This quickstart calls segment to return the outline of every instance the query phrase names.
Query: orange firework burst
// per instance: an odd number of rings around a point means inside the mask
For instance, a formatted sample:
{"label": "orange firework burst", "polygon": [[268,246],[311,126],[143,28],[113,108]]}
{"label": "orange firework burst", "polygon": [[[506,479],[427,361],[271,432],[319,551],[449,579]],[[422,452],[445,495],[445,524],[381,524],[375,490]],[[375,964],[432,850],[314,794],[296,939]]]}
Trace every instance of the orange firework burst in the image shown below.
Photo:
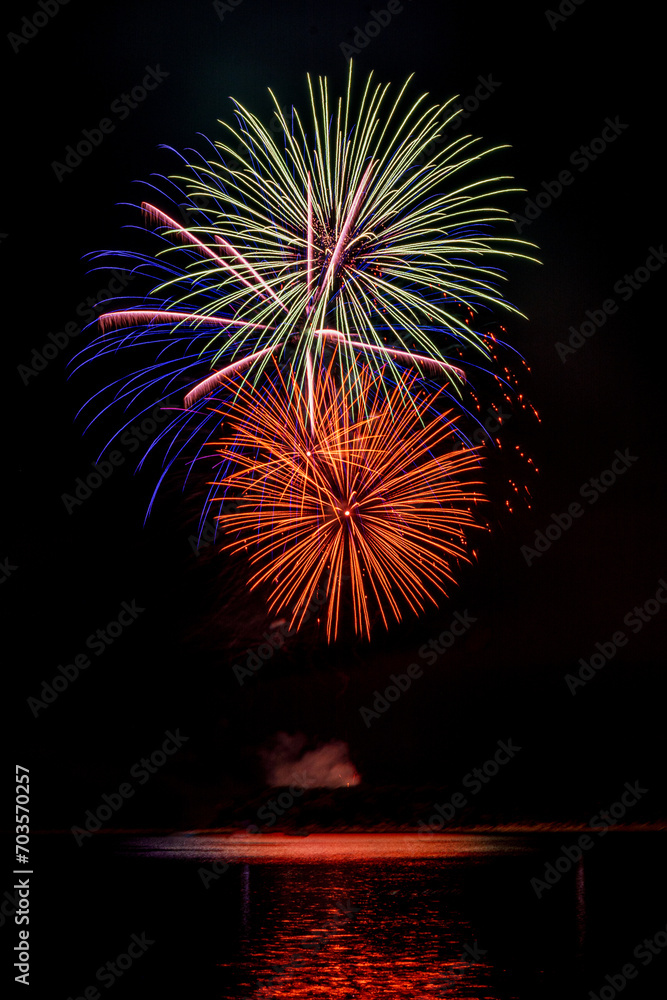
{"label": "orange firework burst", "polygon": [[221,523],[236,539],[224,547],[233,551],[252,550],[250,561],[257,568],[249,585],[271,584],[270,610],[289,614],[292,627],[299,627],[313,598],[326,607],[328,639],[336,638],[346,587],[350,594],[355,632],[370,637],[372,604],[378,609],[386,628],[390,616],[400,620],[402,607],[423,611],[423,597],[436,603],[432,591],[442,592],[456,562],[466,560],[466,530],[478,526],[471,508],[483,498],[474,488],[481,484],[469,476],[479,465],[477,450],[461,444],[451,414],[436,414],[433,405],[437,395],[414,389],[415,378],[402,377],[389,395],[374,392],[375,380],[367,367],[343,376],[334,359],[326,369],[309,379],[305,389],[292,373],[286,383],[280,372],[262,390],[245,383],[226,412],[225,436],[215,444],[229,473],[218,482],[217,502],[232,494],[239,501],[236,513],[227,513]]}

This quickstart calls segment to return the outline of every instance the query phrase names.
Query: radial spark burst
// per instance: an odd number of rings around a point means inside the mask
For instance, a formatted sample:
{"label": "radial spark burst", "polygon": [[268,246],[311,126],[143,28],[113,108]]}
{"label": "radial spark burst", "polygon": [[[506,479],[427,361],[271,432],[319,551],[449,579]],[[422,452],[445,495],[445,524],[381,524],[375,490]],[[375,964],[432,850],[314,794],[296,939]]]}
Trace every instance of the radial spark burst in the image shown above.
{"label": "radial spark burst", "polygon": [[[158,406],[172,413],[146,450],[162,450],[161,483],[177,459],[196,470],[224,420],[216,457],[220,473],[204,498],[200,530],[211,504],[232,496],[240,505],[220,521],[232,551],[248,550],[252,569],[251,586],[269,590],[269,609],[289,616],[292,626],[300,626],[314,600],[322,608],[330,641],[348,618],[357,634],[369,637],[373,621],[399,619],[406,610],[418,612],[453,580],[456,563],[466,558],[468,531],[477,526],[479,456],[466,434],[489,435],[475,376],[510,395],[513,377],[504,359],[498,313],[517,312],[501,294],[502,266],[513,257],[533,259],[498,200],[515,190],[509,177],[479,173],[494,150],[468,135],[452,135],[456,109],[410,95],[409,81],[396,92],[369,77],[356,96],[350,67],[346,95],[333,99],[325,79],[308,80],[310,106],[305,116],[274,101],[273,119],[269,127],[235,101],[236,125],[202,154],[182,157],[179,175],[157,180],[139,207],[155,251],[96,255],[106,266],[128,270],[127,289],[99,318],[100,333],[81,354],[80,365],[99,357],[115,372],[115,379],[92,398],[93,422],[112,406],[122,407],[127,426]],[[122,366],[127,348],[135,352],[134,372]]]}
{"label": "radial spark burst", "polygon": [[345,97],[332,99],[326,79],[309,80],[310,107],[307,115],[281,108],[276,98],[271,128],[235,101],[236,129],[224,124],[227,139],[211,144],[207,156],[182,157],[182,173],[149,186],[151,196],[141,203],[143,218],[157,244],[156,253],[100,254],[107,266],[123,266],[152,280],[146,299],[124,298],[100,318],[101,335],[85,350],[85,359],[135,348],[143,366],[109,386],[102,411],[115,402],[143,413],[160,403],[176,412],[161,434],[169,462],[197,451],[211,433],[210,398],[231,387],[227,376],[244,372],[256,382],[276,360],[303,386],[328,346],[335,344],[348,371],[363,362],[393,386],[407,369],[447,383],[448,394],[459,401],[469,365],[495,369],[491,342],[482,327],[498,310],[516,312],[500,292],[501,266],[508,258],[525,255],[530,244],[516,237],[511,219],[496,201],[513,189],[507,176],[479,176],[479,168],[494,151],[467,134],[452,138],[449,129],[457,113],[451,106],[409,96],[409,81],[396,93],[369,78],[355,98],[351,65]]}
{"label": "radial spark burst", "polygon": [[[290,618],[290,626],[299,628],[310,605],[321,607],[329,640],[335,639],[346,607],[350,607],[354,632],[368,637],[377,612],[387,627],[391,618],[400,620],[406,607],[417,613],[452,581],[454,565],[467,558],[467,532],[478,525],[473,509],[480,500],[478,454],[460,442],[453,416],[435,412],[436,396],[420,391],[413,377],[402,377],[392,392],[379,392],[375,376],[367,367],[342,375],[335,360],[314,376],[310,389],[303,389],[293,373],[287,381],[279,370],[261,389],[247,381],[224,413],[224,433],[217,445],[224,472],[215,484],[218,502],[234,496],[237,510],[220,517],[221,526],[235,539],[224,547],[234,552],[247,551],[254,570],[249,586],[269,586],[269,608]],[[354,402],[367,400],[362,412]]]}

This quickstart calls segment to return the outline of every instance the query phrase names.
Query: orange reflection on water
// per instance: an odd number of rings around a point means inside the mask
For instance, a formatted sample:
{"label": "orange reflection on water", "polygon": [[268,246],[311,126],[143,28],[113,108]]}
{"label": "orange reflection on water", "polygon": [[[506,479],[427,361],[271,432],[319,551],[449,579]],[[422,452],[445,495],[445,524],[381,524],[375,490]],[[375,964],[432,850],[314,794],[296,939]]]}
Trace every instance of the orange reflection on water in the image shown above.
{"label": "orange reflection on water", "polygon": [[179,854],[200,859],[220,859],[248,862],[307,863],[342,861],[350,862],[395,859],[414,860],[440,858],[460,858],[480,855],[523,852],[526,848],[524,838],[507,836],[451,834],[430,834],[426,836],[404,833],[378,834],[353,833],[349,834],[312,834],[308,836],[276,834],[199,835],[195,837],[181,836],[166,838],[161,842],[173,850],[177,842]]}
{"label": "orange reflection on water", "polygon": [[462,907],[464,858],[469,865],[471,856],[523,849],[506,838],[453,836],[421,838],[413,835],[318,835],[306,837],[273,836],[224,838],[224,844],[206,836],[202,851],[219,851],[227,859],[254,863],[246,866],[249,913],[241,957],[227,967],[241,972],[240,994],[258,1000],[303,1000],[310,998],[389,1000],[430,997],[490,1000],[499,996],[492,986],[493,967],[475,954],[474,934]]}
{"label": "orange reflection on water", "polygon": [[530,838],[472,834],[314,834],[305,836],[280,834],[216,834],[206,833],[137,838],[129,847],[144,855],[197,862],[197,872],[221,872],[211,887],[210,927],[227,928],[219,941],[216,967],[220,976],[219,1000],[301,1000],[320,997],[335,1000],[409,1000],[435,998],[446,1000],[514,1000],[518,996],[508,984],[504,971],[484,958],[486,952],[477,943],[469,879],[474,869],[482,883],[497,864],[534,850]]}

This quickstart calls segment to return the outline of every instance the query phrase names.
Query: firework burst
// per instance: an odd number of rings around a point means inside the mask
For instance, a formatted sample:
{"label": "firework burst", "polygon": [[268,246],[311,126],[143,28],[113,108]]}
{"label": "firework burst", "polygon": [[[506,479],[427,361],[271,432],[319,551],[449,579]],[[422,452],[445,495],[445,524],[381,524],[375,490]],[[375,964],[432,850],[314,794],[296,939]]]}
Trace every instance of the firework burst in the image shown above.
{"label": "firework burst", "polygon": [[513,222],[495,200],[514,190],[506,176],[475,177],[472,171],[493,152],[468,135],[446,140],[447,128],[457,113],[449,105],[409,98],[409,80],[395,96],[369,76],[357,102],[353,97],[351,66],[345,98],[331,99],[326,79],[309,80],[310,110],[305,120],[294,108],[287,115],[273,96],[278,135],[235,101],[237,129],[224,124],[229,139],[212,144],[209,156],[183,160],[184,173],[166,180],[141,205],[143,218],[159,245],[155,255],[132,253],[102,256],[114,266],[121,262],[152,280],[151,291],[140,304],[129,300],[100,317],[101,334],[85,351],[84,360],[126,349],[148,349],[154,360],[110,386],[106,404],[151,408],[157,403],[179,410],[161,434],[171,461],[199,448],[210,432],[210,398],[230,389],[228,375],[246,373],[255,381],[276,360],[303,385],[329,345],[337,345],[342,365],[352,371],[362,361],[393,386],[409,368],[447,383],[450,395],[460,403],[466,368],[462,355],[493,370],[492,343],[479,324],[500,310],[516,312],[499,291],[502,262],[525,253],[530,244],[509,234]]}
{"label": "firework burst", "polygon": [[314,598],[325,607],[327,637],[332,640],[349,612],[355,633],[369,637],[373,621],[400,619],[406,608],[417,613],[452,581],[455,565],[466,557],[467,531],[477,526],[479,456],[448,409],[453,401],[459,415],[480,407],[470,373],[483,371],[509,390],[510,372],[497,358],[504,345],[488,325],[498,311],[517,312],[500,293],[501,265],[532,246],[511,233],[511,219],[495,200],[514,190],[507,176],[476,177],[472,171],[492,152],[470,136],[446,138],[455,109],[409,96],[408,82],[394,95],[368,77],[358,101],[352,97],[352,65],[345,97],[333,101],[325,79],[309,80],[309,115],[283,111],[276,100],[272,130],[235,101],[237,125],[205,155],[183,160],[182,174],[161,181],[139,207],[157,252],[102,255],[107,266],[124,266],[151,281],[145,299],[121,298],[99,319],[100,333],[84,351],[81,363],[135,350],[142,363],[94,396],[98,416],[118,404],[135,420],[158,404],[173,414],[148,448],[163,450],[162,481],[178,458],[194,468],[224,424],[216,451],[220,474],[205,496],[202,523],[211,504],[232,495],[240,506],[222,522],[231,533],[228,550],[250,550],[251,587],[269,587],[269,607],[299,626]]}
{"label": "firework burst", "polygon": [[[288,615],[292,626],[298,628],[313,600],[323,605],[328,639],[335,639],[345,604],[349,603],[355,632],[368,637],[377,612],[386,626],[406,608],[418,613],[437,591],[445,593],[445,581],[453,581],[453,566],[466,558],[467,531],[479,526],[473,509],[481,499],[478,454],[461,443],[453,416],[435,412],[436,396],[419,390],[413,378],[402,378],[390,393],[380,392],[374,374],[366,367],[342,376],[335,357],[326,369],[315,373],[311,391],[302,389],[293,373],[286,382],[280,371],[261,389],[247,382],[224,412],[224,437],[216,444],[225,472],[214,484],[219,493],[213,503],[233,497],[239,502],[236,511],[219,520],[234,539],[225,549],[250,552],[251,586],[269,585],[271,611]],[[366,399],[365,412],[354,406],[359,398]]]}

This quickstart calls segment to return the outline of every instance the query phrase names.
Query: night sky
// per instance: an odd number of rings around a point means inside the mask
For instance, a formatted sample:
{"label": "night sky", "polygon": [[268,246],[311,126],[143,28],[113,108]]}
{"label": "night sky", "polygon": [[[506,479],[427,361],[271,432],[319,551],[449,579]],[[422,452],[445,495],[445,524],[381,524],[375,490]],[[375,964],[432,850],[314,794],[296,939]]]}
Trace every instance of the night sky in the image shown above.
{"label": "night sky", "polygon": [[[26,3],[5,12],[5,191],[0,248],[6,282],[5,501],[2,598],[15,639],[6,661],[18,731],[17,760],[32,767],[37,827],[68,830],[178,728],[188,739],[125,808],[120,826],[187,827],[215,822],[220,805],[256,795],[264,780],[259,752],[277,733],[304,734],[308,747],[342,739],[367,788],[460,787],[462,776],[494,754],[498,740],[511,739],[523,749],[484,803],[490,817],[587,818],[637,780],[650,790],[636,819],[664,817],[664,648],[667,608],[654,598],[667,574],[664,524],[662,314],[664,247],[659,27],[650,4],[615,11],[593,0],[548,15],[540,4],[393,2],[391,20],[370,41],[363,28],[382,4],[248,0],[226,5],[197,0],[81,4],[73,0],[36,30],[21,21],[39,8]],[[137,182],[174,170],[175,160],[161,146],[202,148],[197,134],[220,138],[219,117],[232,122],[230,95],[268,122],[271,86],[281,103],[307,107],[306,73],[323,74],[339,92],[348,74],[344,50],[367,38],[354,58],[360,79],[373,70],[379,80],[399,86],[414,71],[413,92],[429,91],[435,101],[484,93],[463,124],[490,145],[507,145],[492,165],[527,191],[505,201],[523,236],[538,245],[541,264],[512,263],[508,296],[529,318],[507,321],[507,339],[531,365],[520,385],[541,419],[513,418],[499,433],[507,452],[519,444],[540,470],[523,469],[533,502],[503,513],[503,464],[494,456],[494,531],[480,543],[478,559],[439,608],[361,643],[346,639],[329,648],[314,621],[240,686],[233,670],[263,641],[272,619],[260,597],[247,595],[243,566],[215,554],[211,545],[193,553],[198,499],[181,493],[177,477],[165,485],[146,525],[143,519],[159,470],[154,464],[134,474],[142,450],[133,432],[120,447],[122,461],[88,498],[68,510],[62,494],[71,494],[118,426],[114,415],[86,435],[77,409],[109,379],[100,364],[69,378],[67,365],[92,331],[75,334],[91,316],[86,300],[108,286],[109,274],[91,272],[86,253],[134,246],[136,216],[124,204],[142,197]],[[414,662],[424,670],[397,702],[366,724],[360,711]],[[87,651],[92,663],[37,715],[27,700]],[[67,148],[106,118],[113,125],[79,165],[62,170]],[[110,646],[87,648],[87,638],[117,619],[124,603],[136,609]],[[436,661],[418,652],[462,617],[469,626]],[[565,683],[600,647],[614,653],[574,694]],[[579,516],[539,553],[535,537],[578,502]],[[131,109],[121,99],[152,71],[156,87]]]}

